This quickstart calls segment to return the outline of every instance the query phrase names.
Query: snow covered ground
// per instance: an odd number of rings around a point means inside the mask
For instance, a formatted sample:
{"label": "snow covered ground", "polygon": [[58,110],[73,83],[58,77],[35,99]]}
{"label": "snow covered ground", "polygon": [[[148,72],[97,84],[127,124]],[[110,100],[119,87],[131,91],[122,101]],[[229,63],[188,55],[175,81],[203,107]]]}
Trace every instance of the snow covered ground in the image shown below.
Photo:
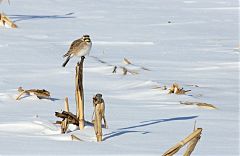
{"label": "snow covered ground", "polygon": [[[107,1],[99,0],[86,1],[82,0],[50,0],[44,1],[22,0],[11,0],[11,5],[4,3],[0,5],[0,9],[16,22],[18,29],[12,29],[0,28],[0,150],[0,155],[75,155],[80,154],[99,155],[161,155],[172,146],[192,132],[195,119],[198,127],[203,128],[202,137],[192,155],[211,156],[239,156],[239,61],[238,0],[130,0]],[[77,59],[70,60],[66,68],[60,67],[64,60],[62,56],[68,49],[71,42],[85,34],[89,34],[93,42],[93,46],[90,56],[86,58],[84,66],[85,114],[86,120],[91,120],[92,110],[92,96],[98,93],[102,93],[106,103],[106,115],[110,129],[104,129],[104,142],[96,143],[93,128],[89,125],[82,132],[71,127],[72,132],[65,134],[60,134],[60,127],[53,124],[57,119],[53,113],[64,108],[64,97],[69,96],[70,111],[75,112],[74,84],[75,66]],[[24,98],[19,101],[15,100],[18,86],[28,89],[35,88],[50,90],[53,98],[59,99],[54,101],[40,100],[33,96]],[[122,62],[123,58],[127,58],[135,64],[151,70],[147,71],[135,66],[127,66],[128,68],[137,70],[140,74],[123,76],[119,69],[116,74],[112,74],[113,67],[99,62],[94,58],[95,56],[109,64],[126,66]],[[183,88],[193,90],[186,95],[170,95],[165,91],[152,88],[159,86],[165,86],[169,87],[175,82],[179,83]],[[215,110],[208,110],[193,106],[181,105],[180,101],[204,102],[213,104],[219,109]],[[85,141],[71,141],[70,134],[74,134]],[[182,156],[183,149],[177,154]]]}

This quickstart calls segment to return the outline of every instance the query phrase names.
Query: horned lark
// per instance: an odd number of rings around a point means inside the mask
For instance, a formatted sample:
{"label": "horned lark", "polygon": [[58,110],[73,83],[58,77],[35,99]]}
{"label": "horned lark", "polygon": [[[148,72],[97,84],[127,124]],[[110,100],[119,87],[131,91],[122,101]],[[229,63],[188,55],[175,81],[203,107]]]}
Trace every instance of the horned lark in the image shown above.
{"label": "horned lark", "polygon": [[92,46],[92,41],[91,43],[90,36],[88,35],[83,35],[81,38],[74,41],[72,43],[68,51],[63,57],[67,57],[67,59],[65,61],[62,65],[64,68],[68,62],[72,57],[77,56],[75,57],[80,57],[88,55],[90,51]]}

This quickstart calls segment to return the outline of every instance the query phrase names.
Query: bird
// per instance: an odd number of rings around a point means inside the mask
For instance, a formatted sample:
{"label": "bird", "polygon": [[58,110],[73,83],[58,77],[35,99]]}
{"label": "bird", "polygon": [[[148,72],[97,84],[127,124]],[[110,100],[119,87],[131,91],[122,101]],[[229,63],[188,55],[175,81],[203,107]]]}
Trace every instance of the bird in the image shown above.
{"label": "bird", "polygon": [[67,59],[65,61],[62,65],[62,67],[65,67],[66,65],[72,57],[86,57],[84,56],[89,55],[92,45],[92,43],[89,35],[83,35],[81,38],[76,40],[72,42],[70,47],[67,53],[63,55],[63,57],[67,57]]}

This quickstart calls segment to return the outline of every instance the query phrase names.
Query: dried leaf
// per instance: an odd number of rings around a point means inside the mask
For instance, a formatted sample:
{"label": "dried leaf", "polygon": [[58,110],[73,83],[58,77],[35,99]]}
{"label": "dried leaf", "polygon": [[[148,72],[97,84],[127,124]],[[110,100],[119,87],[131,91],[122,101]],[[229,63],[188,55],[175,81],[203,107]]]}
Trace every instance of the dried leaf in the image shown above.
{"label": "dried leaf", "polygon": [[184,90],[182,87],[181,89],[177,83],[174,83],[169,90],[168,94],[173,94],[171,93],[178,94],[186,94],[184,93],[188,92],[192,90]]}
{"label": "dried leaf", "polygon": [[133,64],[126,58],[124,58],[123,63],[126,64]]}
{"label": "dried leaf", "polygon": [[214,105],[206,103],[200,103],[196,104],[196,105],[201,108],[208,109],[213,110],[211,109],[216,109],[218,108],[214,106]]}
{"label": "dried leaf", "polygon": [[181,102],[180,100],[180,104],[189,105],[195,105],[201,108],[213,110],[213,109],[217,109],[218,108],[214,106],[214,105],[206,103],[198,102],[187,102],[189,101]]}

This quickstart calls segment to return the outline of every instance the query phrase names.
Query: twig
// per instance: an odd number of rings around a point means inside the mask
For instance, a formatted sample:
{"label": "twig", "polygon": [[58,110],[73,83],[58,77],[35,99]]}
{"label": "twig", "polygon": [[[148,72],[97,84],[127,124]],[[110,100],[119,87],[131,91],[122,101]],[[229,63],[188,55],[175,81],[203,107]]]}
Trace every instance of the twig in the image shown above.
{"label": "twig", "polygon": [[71,137],[72,140],[83,141],[83,140],[72,134]]}
{"label": "twig", "polygon": [[112,72],[112,73],[116,73],[117,66],[114,66],[114,68]]}
{"label": "twig", "polygon": [[138,67],[139,67],[143,70],[150,71],[150,69],[146,68],[145,67],[134,64],[131,62],[126,58],[124,58],[123,63],[128,65],[132,65]]}

